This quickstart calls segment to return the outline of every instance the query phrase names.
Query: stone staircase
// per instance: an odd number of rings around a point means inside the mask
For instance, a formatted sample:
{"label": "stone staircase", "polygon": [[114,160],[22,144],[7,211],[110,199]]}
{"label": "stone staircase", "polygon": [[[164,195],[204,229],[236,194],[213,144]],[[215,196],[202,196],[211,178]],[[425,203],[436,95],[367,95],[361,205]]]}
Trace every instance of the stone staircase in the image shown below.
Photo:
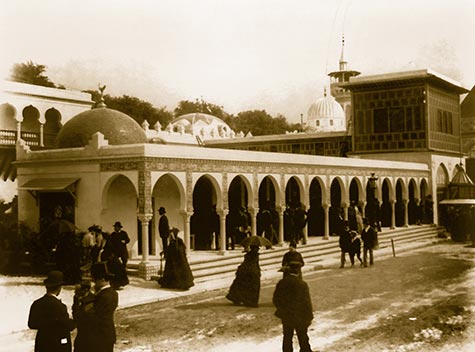
{"label": "stone staircase", "polygon": [[[242,249],[237,249],[221,256],[215,252],[192,252],[189,257],[190,266],[196,283],[233,278],[237,267],[243,260]],[[434,225],[423,225],[392,229],[384,228],[378,235],[380,249],[376,251],[375,256],[383,252],[387,254],[392,252],[392,239],[396,253],[424,246],[439,240],[438,235],[443,229]],[[305,262],[304,271],[309,271],[326,267],[324,262],[333,259],[339,261],[340,250],[337,236],[333,236],[326,240],[321,237],[310,237],[308,244],[299,246],[298,250],[302,255]],[[274,249],[265,250],[261,249],[260,254],[260,265],[263,278],[275,276],[281,265],[282,256],[288,251],[287,243],[282,247],[274,247]],[[138,260],[130,260],[127,266],[129,275],[138,275]]]}

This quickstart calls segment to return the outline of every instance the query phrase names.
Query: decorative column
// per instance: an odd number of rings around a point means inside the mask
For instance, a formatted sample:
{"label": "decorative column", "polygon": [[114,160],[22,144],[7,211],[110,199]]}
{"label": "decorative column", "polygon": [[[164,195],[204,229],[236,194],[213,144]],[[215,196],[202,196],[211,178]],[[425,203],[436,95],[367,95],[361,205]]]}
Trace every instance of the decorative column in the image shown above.
{"label": "decorative column", "polygon": [[278,244],[276,245],[280,246],[283,246],[284,242],[284,207],[282,206],[278,207],[276,207],[277,212],[278,210],[279,218],[279,227]]}
{"label": "decorative column", "polygon": [[188,253],[189,253],[191,249],[191,224],[190,226],[191,218],[193,212],[183,211],[184,223],[184,240],[187,254]]}
{"label": "decorative column", "polygon": [[220,245],[220,249],[219,253],[223,255],[227,254],[226,232],[226,216],[228,215],[229,211],[228,209],[223,209],[218,211],[220,218],[220,239],[219,241]]}
{"label": "decorative column", "polygon": [[44,124],[42,123],[40,123],[40,136],[39,145],[40,147],[44,147]]}
{"label": "decorative column", "polygon": [[142,252],[142,260],[138,268],[139,276],[146,280],[150,280],[152,276],[156,274],[158,270],[158,265],[155,265],[149,262],[149,248],[148,243],[149,223],[154,215],[151,214],[138,214],[138,220],[140,221],[141,225]]}
{"label": "decorative column", "polygon": [[405,208],[404,209],[404,227],[408,227],[409,225],[409,220],[408,213],[409,215],[408,206],[409,200],[407,199],[403,199],[403,203]]}
{"label": "decorative column", "polygon": [[396,201],[395,200],[391,200],[389,201],[391,208],[391,224],[390,229],[395,229],[396,218],[395,213],[395,205]]}
{"label": "decorative column", "polygon": [[349,203],[342,202],[341,205],[341,206],[343,209],[344,215],[344,219],[342,220],[347,221],[348,221],[348,213]]}
{"label": "decorative column", "polygon": [[323,210],[324,208],[324,235],[323,239],[326,240],[330,239],[329,238],[330,230],[329,222],[330,222],[329,218],[329,214],[330,204],[326,203],[324,204],[322,204]]}
{"label": "decorative column", "polygon": [[361,208],[361,215],[363,219],[366,217],[366,213],[365,210],[367,202],[363,201],[362,201],[360,202],[359,203],[359,204]]}
{"label": "decorative column", "polygon": [[257,234],[257,218],[258,208],[249,208],[248,211],[250,215],[251,219],[251,234],[252,236],[256,236]]}
{"label": "decorative column", "polygon": [[139,276],[147,280],[151,279],[152,275],[157,273],[159,265],[148,262],[148,255],[149,249],[148,245],[149,223],[153,216],[151,190],[151,174],[147,166],[145,160],[139,165],[138,176],[138,218],[141,223],[142,253],[142,261],[138,266]]}
{"label": "decorative column", "polygon": [[21,123],[22,123],[21,121],[17,121],[17,141],[21,139]]}

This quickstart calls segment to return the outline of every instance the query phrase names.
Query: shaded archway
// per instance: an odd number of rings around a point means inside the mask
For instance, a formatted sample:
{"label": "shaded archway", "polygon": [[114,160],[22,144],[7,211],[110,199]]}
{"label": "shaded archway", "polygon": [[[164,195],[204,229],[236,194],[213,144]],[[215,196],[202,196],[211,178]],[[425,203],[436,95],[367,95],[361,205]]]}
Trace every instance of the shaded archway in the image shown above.
{"label": "shaded archway", "polygon": [[[258,197],[259,211],[266,209],[270,212],[270,216],[274,232],[278,234],[280,226],[279,214],[276,208],[276,203],[278,202],[276,190],[277,190],[277,184],[275,180],[270,176],[266,176],[261,182],[259,186]],[[259,216],[258,223],[258,233],[263,231],[263,226],[261,216]]]}
{"label": "shaded archway", "polygon": [[152,221],[149,227],[149,237],[150,235],[149,247],[151,254],[157,255],[161,251],[163,250],[159,234],[158,227],[160,216],[157,211],[161,207],[165,208],[170,227],[175,227],[184,232],[185,227],[183,215],[179,212],[184,208],[183,200],[184,190],[179,180],[173,174],[165,174],[158,179],[152,189],[152,200],[153,216]]}
{"label": "shaded archway", "polygon": [[395,214],[395,226],[397,227],[401,227],[405,225],[405,205],[403,201],[403,187],[404,187],[403,183],[401,179],[399,179],[396,184],[396,193]]}
{"label": "shaded archway", "polygon": [[418,224],[420,221],[420,217],[418,200],[416,200],[417,192],[417,185],[414,179],[411,179],[409,183],[408,192],[408,224],[411,225]]}
{"label": "shaded archway", "polygon": [[59,111],[53,108],[50,109],[45,112],[45,122],[43,132],[43,138],[45,147],[51,147],[55,145],[55,140],[58,133],[62,126],[61,121],[61,115]]}
{"label": "shaded archway", "polygon": [[101,217],[102,221],[102,225],[105,231],[112,231],[112,226],[116,221],[120,221],[131,240],[127,246],[129,251],[131,251],[133,256],[141,253],[141,247],[138,236],[138,230],[139,222],[137,218],[137,194],[135,186],[130,179],[123,175],[119,174],[110,179],[103,192],[104,206]]}
{"label": "shaded archway", "polygon": [[314,178],[310,184],[309,197],[308,223],[308,236],[323,236],[325,227],[325,215],[323,205],[322,207],[323,201],[322,182],[319,178]]}
{"label": "shaded archway", "polygon": [[31,105],[24,108],[22,113],[23,119],[21,126],[21,137],[28,145],[35,146],[39,146],[40,125],[39,119],[40,115],[38,110]]}
{"label": "shaded archway", "polygon": [[329,221],[330,235],[338,235],[342,231],[343,223],[343,217],[341,205],[342,201],[342,183],[339,178],[335,178],[331,183],[330,192],[330,198]]}
{"label": "shaded archway", "polygon": [[230,183],[228,191],[228,202],[229,212],[226,218],[226,239],[227,243],[226,246],[227,248],[230,244],[232,249],[234,249],[235,244],[241,242],[248,233],[252,225],[252,220],[248,210],[250,195],[249,195],[250,185],[244,177],[238,175]]}
{"label": "shaded archway", "polygon": [[297,212],[301,213],[301,191],[300,186],[298,181],[295,177],[291,177],[287,183],[285,191],[285,195],[286,207],[284,214],[284,241],[291,241],[292,239],[296,239],[296,234],[298,226],[296,216],[297,218]]}
{"label": "shaded archway", "polygon": [[[450,181],[449,173],[445,165],[441,163],[437,169],[436,178],[436,186],[437,200],[439,203],[446,198],[447,192],[447,187]],[[449,225],[447,220],[448,216],[447,211],[448,207],[446,206],[437,205],[438,209],[438,223],[443,226]],[[426,222],[431,223],[433,222],[433,215],[431,218],[430,214]],[[427,210],[426,213],[430,213],[430,210]],[[456,173],[456,167],[454,171]],[[430,203],[430,199],[428,203]]]}
{"label": "shaded archway", "polygon": [[362,218],[360,204],[360,198],[359,193],[360,195],[361,184],[357,178],[353,178],[350,183],[349,192],[349,197],[350,203],[348,209],[348,225],[351,230],[357,231],[361,230],[363,221]]}
{"label": "shaded archway", "polygon": [[391,227],[392,223],[392,207],[390,201],[390,185],[389,180],[385,179],[382,184],[382,197],[381,212],[380,219],[382,228],[383,227]]}
{"label": "shaded archway", "polygon": [[193,192],[193,214],[190,220],[191,233],[194,238],[194,250],[210,250],[212,246],[213,230],[210,219],[211,219],[213,212],[213,207],[216,206],[217,200],[217,187],[210,176],[204,175],[199,178],[194,187]]}

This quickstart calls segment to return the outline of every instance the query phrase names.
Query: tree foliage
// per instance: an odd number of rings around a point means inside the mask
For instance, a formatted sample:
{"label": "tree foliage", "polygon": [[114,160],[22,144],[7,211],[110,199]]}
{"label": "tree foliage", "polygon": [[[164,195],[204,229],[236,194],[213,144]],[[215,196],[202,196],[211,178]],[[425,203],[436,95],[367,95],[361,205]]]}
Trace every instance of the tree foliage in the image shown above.
{"label": "tree foliage", "polygon": [[26,62],[14,64],[11,70],[11,74],[10,79],[15,82],[25,83],[42,86],[48,87],[59,88],[65,88],[62,86],[56,86],[45,74],[47,66],[35,63],[30,60]]}
{"label": "tree foliage", "polygon": [[248,111],[240,112],[236,116],[226,119],[226,121],[237,134],[241,131],[246,134],[250,131],[253,136],[280,134],[297,129],[299,125],[290,125],[282,114],[274,118],[264,110],[250,110]]}
{"label": "tree foliage", "polygon": [[222,119],[226,118],[229,115],[224,111],[222,106],[217,105],[207,102],[202,99],[196,99],[194,102],[186,100],[183,100],[179,102],[177,107],[174,109],[174,113],[175,117],[178,117],[185,114],[201,112],[202,113],[209,114]]}
{"label": "tree foliage", "polygon": [[[123,112],[131,117],[141,125],[145,119],[150,124],[150,128],[154,127],[157,121],[159,121],[162,127],[166,126],[173,118],[173,114],[164,107],[157,108],[148,102],[136,97],[125,95],[118,97],[114,97],[106,94],[104,97],[104,101],[108,108],[114,109]],[[94,101],[98,102],[100,98],[99,92],[90,90],[84,92],[87,92],[91,94]]]}

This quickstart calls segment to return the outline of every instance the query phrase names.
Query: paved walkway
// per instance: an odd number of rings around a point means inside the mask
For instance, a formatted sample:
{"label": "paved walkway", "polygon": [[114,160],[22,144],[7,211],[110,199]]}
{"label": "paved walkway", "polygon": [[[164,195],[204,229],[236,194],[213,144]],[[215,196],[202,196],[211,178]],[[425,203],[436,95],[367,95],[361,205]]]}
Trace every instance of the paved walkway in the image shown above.
{"label": "paved walkway", "polygon": [[[44,295],[45,290],[42,284],[44,277],[11,277],[1,275],[0,280],[0,310],[2,317],[0,324],[0,344],[2,335],[8,334],[26,329],[30,304],[36,299]],[[226,277],[216,280],[198,283],[188,291],[181,291],[161,288],[156,281],[145,281],[140,278],[131,276],[129,285],[119,291],[119,308],[122,308],[157,301],[165,300],[221,288],[229,287],[234,277]],[[305,272],[324,269],[330,267],[339,266],[339,255],[333,255],[324,258],[315,265],[308,265],[303,268]],[[74,291],[74,286],[65,286],[60,296],[61,300],[71,309]],[[189,261],[202,260],[208,258],[216,258],[217,252],[192,252]],[[282,273],[275,271],[264,270],[262,274],[262,280],[280,277]],[[414,243],[402,246],[397,250],[402,251],[418,246],[427,246],[431,241],[422,241],[418,244]],[[392,254],[388,247],[377,251],[376,256],[381,258]],[[311,241],[322,241],[322,238],[316,238]],[[329,239],[337,242],[337,237]],[[235,250],[236,254],[243,251]]]}

